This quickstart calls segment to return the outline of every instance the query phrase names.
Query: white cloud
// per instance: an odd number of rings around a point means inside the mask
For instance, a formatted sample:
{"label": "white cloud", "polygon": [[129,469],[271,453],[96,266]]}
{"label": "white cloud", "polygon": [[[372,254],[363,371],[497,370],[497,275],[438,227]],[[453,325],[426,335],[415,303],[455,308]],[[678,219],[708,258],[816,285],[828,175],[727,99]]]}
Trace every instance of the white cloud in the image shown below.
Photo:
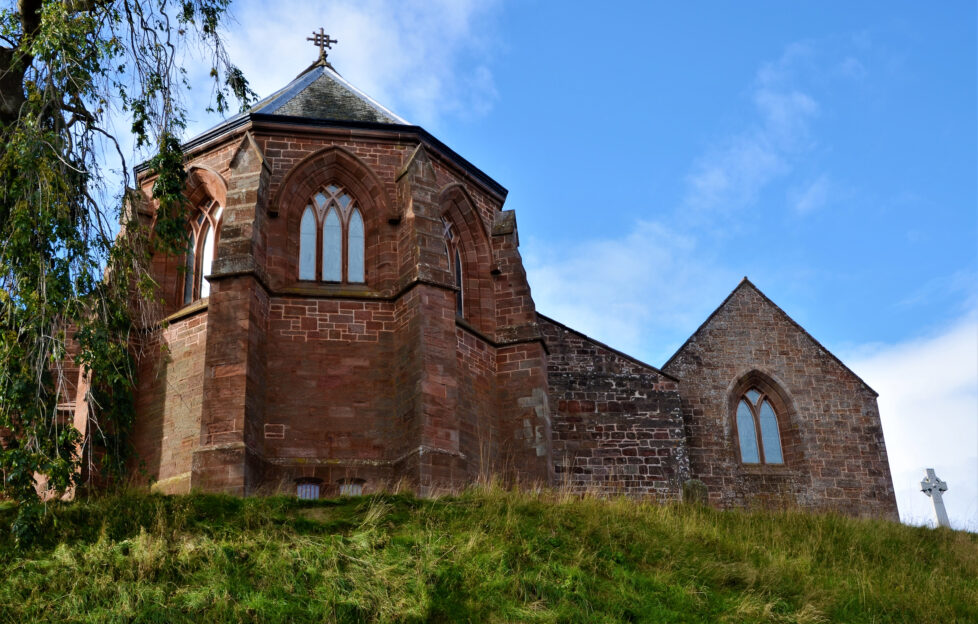
{"label": "white cloud", "polygon": [[868,72],[864,64],[856,58],[852,56],[847,56],[838,66],[837,70],[840,75],[853,80],[862,80],[867,76]]}
{"label": "white cloud", "polygon": [[831,185],[828,176],[821,174],[817,179],[801,188],[796,188],[789,191],[788,195],[789,203],[797,214],[804,215],[814,212],[824,207],[828,202],[830,194]]}
{"label": "white cloud", "polygon": [[[779,60],[758,69],[750,94],[756,116],[745,125],[745,130],[726,138],[693,164],[686,178],[686,194],[674,211],[672,220],[664,222],[639,222],[619,238],[592,240],[570,246],[566,250],[527,255],[526,264],[537,308],[572,327],[655,364],[661,364],[735,286],[742,275],[722,266],[712,251],[717,236],[723,236],[732,215],[754,203],[761,192],[775,180],[791,173],[794,155],[810,147],[810,124],[820,108],[812,97],[794,87],[795,73],[810,59],[811,49],[804,44],[789,45]],[[812,209],[827,185],[825,177],[807,200]]]}
{"label": "white cloud", "polygon": [[693,170],[687,177],[684,205],[698,215],[712,218],[716,214],[735,213],[753,204],[768,185],[791,172],[796,155],[811,148],[810,125],[819,112],[819,105],[812,96],[794,87],[796,67],[812,54],[807,46],[797,44],[788,47],[778,62],[763,65],[757,73],[751,92],[751,97],[757,116],[756,121],[743,131],[721,141],[694,164]]}
{"label": "white cloud", "polygon": [[957,296],[962,300],[963,304],[962,310],[951,311],[951,315],[955,315],[964,310],[978,309],[978,270],[970,269],[966,270],[960,270],[950,274],[935,277],[913,287],[897,305],[904,307],[912,307],[931,302],[937,297],[941,297],[950,294]]}
{"label": "white cloud", "polygon": [[945,502],[953,527],[978,531],[978,310],[932,336],[887,346],[876,345],[866,348],[849,363],[879,394],[879,404],[891,469],[902,520],[921,524],[934,522],[931,500],[918,490],[925,468],[935,468],[938,476],[949,484]]}
{"label": "white cloud", "polygon": [[[317,58],[317,49],[305,39],[321,26],[338,41],[329,53],[330,62],[347,79],[382,104],[413,123],[428,125],[447,115],[464,116],[485,114],[498,97],[490,69],[484,59],[489,56],[492,12],[497,3],[493,0],[337,0],[326,4],[318,0],[296,0],[275,10],[259,0],[244,0],[236,3],[234,13],[237,23],[230,26],[226,35],[230,56],[243,71],[257,93],[263,97],[284,86]],[[204,84],[206,67],[191,67],[196,84]],[[216,120],[208,119],[194,125],[192,134],[209,126]]]}
{"label": "white cloud", "polygon": [[[738,276],[719,268],[694,237],[661,223],[644,221],[636,224],[633,230],[621,238],[586,241],[580,245],[551,246],[545,254],[529,251],[524,259],[538,310],[574,328],[654,365],[661,365],[687,335],[737,283]],[[523,246],[523,251],[543,248],[532,241]]]}

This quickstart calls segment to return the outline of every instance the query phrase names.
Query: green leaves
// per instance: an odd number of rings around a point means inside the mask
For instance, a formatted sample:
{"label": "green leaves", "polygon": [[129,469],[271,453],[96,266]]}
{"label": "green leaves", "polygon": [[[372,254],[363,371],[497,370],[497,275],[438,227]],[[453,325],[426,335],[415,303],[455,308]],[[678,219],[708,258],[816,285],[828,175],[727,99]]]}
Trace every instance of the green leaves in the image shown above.
{"label": "green leaves", "polygon": [[[179,99],[186,85],[182,70],[184,49],[202,43],[212,51],[217,105],[222,111],[227,94],[247,98],[251,92],[239,70],[229,63],[219,33],[228,0],[184,0],[175,7],[165,0],[74,2],[59,0],[19,0],[18,9],[0,9],[0,477],[0,494],[18,501],[22,508],[14,522],[18,543],[29,541],[37,518],[38,484],[43,482],[54,498],[93,475],[91,468],[103,479],[123,473],[128,453],[127,435],[132,426],[134,369],[131,338],[136,322],[152,327],[160,321],[152,314],[156,296],[147,266],[152,250],[176,251],[186,243],[183,156],[179,138],[186,116]],[[135,212],[123,205],[131,182],[122,149],[112,130],[122,120],[138,149],[158,145],[149,173],[156,177],[152,200],[157,203],[156,219],[139,221]],[[109,175],[104,166],[106,154],[115,151],[122,160],[121,172]],[[87,405],[87,420],[74,427],[74,406]],[[91,383],[85,396],[76,396],[76,386],[84,381]],[[125,215],[121,234],[116,225],[118,215]]]}

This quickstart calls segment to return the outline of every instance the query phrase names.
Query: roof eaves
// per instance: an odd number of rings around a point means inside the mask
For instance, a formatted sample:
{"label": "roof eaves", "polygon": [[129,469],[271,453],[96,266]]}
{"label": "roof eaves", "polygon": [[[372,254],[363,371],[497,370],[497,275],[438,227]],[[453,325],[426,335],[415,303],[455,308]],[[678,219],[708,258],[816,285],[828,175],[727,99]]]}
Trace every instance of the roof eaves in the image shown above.
{"label": "roof eaves", "polygon": [[[364,121],[346,121],[281,115],[258,112],[245,112],[229,119],[188,141],[181,146],[185,154],[192,152],[209,143],[244,126],[257,123],[290,126],[305,126],[327,128],[341,128],[373,130],[413,136],[431,147],[442,157],[452,162],[464,171],[475,181],[504,202],[508,194],[508,190],[476,166],[453,150],[420,126]],[[149,160],[134,166],[135,174],[141,174],[149,168]]]}
{"label": "roof eaves", "polygon": [[[181,145],[182,151],[187,154],[227,134],[229,134],[242,127],[249,125],[252,121],[252,117],[251,113],[246,112],[234,116],[198,135]],[[144,172],[149,168],[150,160],[137,164],[132,168],[137,175]]]}

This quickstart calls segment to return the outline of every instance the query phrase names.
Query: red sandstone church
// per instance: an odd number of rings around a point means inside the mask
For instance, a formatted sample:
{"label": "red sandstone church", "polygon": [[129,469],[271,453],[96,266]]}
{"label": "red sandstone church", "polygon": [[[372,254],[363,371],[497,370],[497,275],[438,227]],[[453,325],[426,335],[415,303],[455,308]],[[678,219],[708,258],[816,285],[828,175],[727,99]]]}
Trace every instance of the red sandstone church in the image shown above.
{"label": "red sandstone church", "polygon": [[[168,323],[154,333],[160,345],[140,361],[135,440],[140,466],[161,492],[185,492],[193,488],[239,494],[286,491],[308,498],[374,491],[400,483],[425,493],[463,486],[484,477],[676,500],[689,479],[702,480],[714,505],[784,504],[896,518],[896,505],[874,391],[745,279],[660,370],[537,313],[522,264],[515,215],[504,207],[507,190],[425,130],[410,124],[348,83],[323,56],[282,90],[186,144],[189,199],[192,205],[185,255],[154,258],[151,271],[163,288]],[[154,180],[142,171],[139,185],[149,197]],[[153,206],[147,202],[140,218],[152,220]]]}

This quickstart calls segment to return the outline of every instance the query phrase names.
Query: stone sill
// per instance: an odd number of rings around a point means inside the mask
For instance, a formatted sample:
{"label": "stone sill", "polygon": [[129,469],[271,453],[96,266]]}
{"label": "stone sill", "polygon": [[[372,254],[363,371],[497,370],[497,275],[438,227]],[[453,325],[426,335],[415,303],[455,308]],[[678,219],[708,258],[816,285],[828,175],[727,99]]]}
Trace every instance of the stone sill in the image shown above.
{"label": "stone sill", "polygon": [[274,292],[274,296],[287,296],[292,295],[305,296],[347,298],[388,299],[390,297],[375,290],[364,284],[352,284],[313,282],[303,282],[299,281],[296,285],[279,289]]}
{"label": "stone sill", "polygon": [[193,315],[199,312],[207,310],[209,298],[205,297],[206,298],[199,299],[184,307],[164,319],[164,322],[169,323],[178,321]]}
{"label": "stone sill", "polygon": [[774,465],[758,464],[754,465],[748,464],[740,464],[740,470],[741,474],[748,477],[757,476],[765,476],[792,477],[796,475],[796,471],[786,465]]}

